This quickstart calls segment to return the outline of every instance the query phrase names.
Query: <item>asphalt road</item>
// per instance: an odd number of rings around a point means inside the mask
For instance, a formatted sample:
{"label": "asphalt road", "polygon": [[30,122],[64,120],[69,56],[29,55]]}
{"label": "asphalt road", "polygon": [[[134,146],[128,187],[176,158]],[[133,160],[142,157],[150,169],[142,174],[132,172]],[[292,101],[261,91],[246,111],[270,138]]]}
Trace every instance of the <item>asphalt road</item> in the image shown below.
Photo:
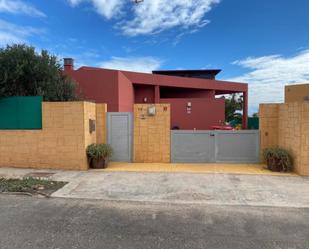
{"label": "asphalt road", "polygon": [[94,248],[141,249],[153,248],[180,249],[185,248],[236,249],[261,249],[265,248],[282,249],[309,249],[309,209],[236,206],[151,204],[120,202],[114,202],[53,198],[49,199],[33,197],[27,197],[0,195],[0,249],[62,249],[81,248],[90,249]]}

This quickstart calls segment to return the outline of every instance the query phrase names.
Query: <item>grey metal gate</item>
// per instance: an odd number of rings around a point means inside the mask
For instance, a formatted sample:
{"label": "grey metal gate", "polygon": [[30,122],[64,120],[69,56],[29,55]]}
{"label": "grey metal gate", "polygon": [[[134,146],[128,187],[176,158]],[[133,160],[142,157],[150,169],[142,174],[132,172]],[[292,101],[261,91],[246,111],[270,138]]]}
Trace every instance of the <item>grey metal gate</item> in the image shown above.
{"label": "grey metal gate", "polygon": [[172,162],[181,162],[204,163],[210,162],[243,163],[255,163],[259,162],[259,130],[227,131],[195,131],[173,130],[171,133],[171,158]]}
{"label": "grey metal gate", "polygon": [[110,144],[113,149],[113,155],[111,159],[113,161],[126,162],[130,162],[132,159],[132,113],[122,112],[107,112],[107,143]]}
{"label": "grey metal gate", "polygon": [[199,163],[208,162],[215,162],[215,137],[213,132],[209,131],[201,131],[179,130],[173,130],[171,133],[172,138],[171,139],[171,161],[174,162],[180,162],[178,163],[185,162]]}
{"label": "grey metal gate", "polygon": [[255,163],[259,162],[259,130],[241,130],[239,131],[216,131],[216,162],[244,163]]}

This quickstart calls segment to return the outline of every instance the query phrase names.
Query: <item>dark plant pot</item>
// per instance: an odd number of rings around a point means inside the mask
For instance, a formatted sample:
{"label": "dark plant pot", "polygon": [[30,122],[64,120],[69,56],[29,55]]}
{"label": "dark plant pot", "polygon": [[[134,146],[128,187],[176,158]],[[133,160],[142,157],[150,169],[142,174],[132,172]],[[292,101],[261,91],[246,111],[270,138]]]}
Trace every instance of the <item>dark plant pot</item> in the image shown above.
{"label": "dark plant pot", "polygon": [[269,170],[276,172],[280,172],[284,171],[284,166],[283,166],[281,161],[280,158],[276,157],[270,157],[267,161],[267,166]]}
{"label": "dark plant pot", "polygon": [[106,168],[108,164],[108,160],[104,158],[99,158],[101,159],[92,159],[90,162],[90,167],[94,169],[102,169]]}

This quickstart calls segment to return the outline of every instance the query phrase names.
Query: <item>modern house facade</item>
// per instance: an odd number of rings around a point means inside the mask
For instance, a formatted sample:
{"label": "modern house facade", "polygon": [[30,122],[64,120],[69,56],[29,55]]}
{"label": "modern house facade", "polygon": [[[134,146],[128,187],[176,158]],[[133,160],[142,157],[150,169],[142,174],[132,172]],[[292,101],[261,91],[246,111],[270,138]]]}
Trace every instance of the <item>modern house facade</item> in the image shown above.
{"label": "modern house facade", "polygon": [[225,120],[225,102],[224,97],[217,97],[224,94],[240,93],[244,95],[243,120],[243,128],[247,128],[248,98],[248,85],[243,83],[239,83],[215,80],[215,77],[221,70],[186,70],[164,71],[154,71],[152,73],[141,73],[117,70],[106,69],[91,67],[84,67],[74,70],[73,59],[67,57],[64,61],[64,68],[65,74],[69,76],[78,83],[85,99],[99,103],[107,103],[108,108],[108,112],[133,112],[133,104],[150,104],[169,103],[171,106],[171,128],[189,130],[206,130],[212,127],[224,124]]}

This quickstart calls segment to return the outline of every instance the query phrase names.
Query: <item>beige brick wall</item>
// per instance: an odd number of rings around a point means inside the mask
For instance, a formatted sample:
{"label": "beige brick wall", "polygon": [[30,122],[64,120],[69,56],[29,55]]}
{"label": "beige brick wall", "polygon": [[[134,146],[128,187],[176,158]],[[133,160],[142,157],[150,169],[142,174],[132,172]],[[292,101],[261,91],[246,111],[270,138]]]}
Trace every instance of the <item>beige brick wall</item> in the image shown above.
{"label": "beige brick wall", "polygon": [[302,113],[301,135],[301,151],[300,155],[301,159],[300,171],[302,175],[304,175],[309,176],[309,102],[303,102],[302,105],[301,109]]}
{"label": "beige brick wall", "polygon": [[309,175],[309,102],[292,102],[294,103],[276,104],[260,104],[260,120],[261,142],[261,152],[264,148],[278,146],[288,149],[293,153],[295,173],[296,172],[301,175]]}
{"label": "beige brick wall", "polygon": [[301,103],[289,103],[280,105],[279,110],[279,127],[278,131],[279,135],[278,144],[279,146],[287,149],[292,152],[294,160],[294,167],[296,172],[300,174],[301,161],[300,163],[301,141],[301,125],[302,121],[301,108]]}
{"label": "beige brick wall", "polygon": [[299,84],[295,85],[286,85],[285,88],[285,103],[296,102],[302,102],[306,99],[305,98],[309,97],[309,84]]}
{"label": "beige brick wall", "polygon": [[97,143],[106,143],[106,119],[107,105],[105,104],[96,104],[96,137]]}
{"label": "beige brick wall", "polygon": [[260,140],[261,152],[262,152],[264,148],[276,146],[278,145],[278,139],[279,111],[279,104],[262,104],[261,103],[259,112],[260,124],[260,134],[261,138]]}
{"label": "beige brick wall", "polygon": [[84,170],[88,169],[87,160],[85,150],[87,145],[96,142],[96,132],[89,134],[89,118],[96,119],[96,106],[94,103],[82,102],[43,102],[42,109],[43,126],[42,130],[0,130],[0,167],[17,167],[32,168],[67,169]]}
{"label": "beige brick wall", "polygon": [[156,116],[147,116],[149,104],[134,104],[134,145],[133,162],[170,162],[170,104],[156,104]]}
{"label": "beige brick wall", "polygon": [[84,136],[85,142],[84,140],[85,148],[90,144],[95,143],[96,143],[96,137],[97,137],[96,132],[97,126],[95,130],[96,131],[94,131],[90,133],[90,130],[89,119],[94,120],[95,120],[96,123],[96,103],[84,102]]}

